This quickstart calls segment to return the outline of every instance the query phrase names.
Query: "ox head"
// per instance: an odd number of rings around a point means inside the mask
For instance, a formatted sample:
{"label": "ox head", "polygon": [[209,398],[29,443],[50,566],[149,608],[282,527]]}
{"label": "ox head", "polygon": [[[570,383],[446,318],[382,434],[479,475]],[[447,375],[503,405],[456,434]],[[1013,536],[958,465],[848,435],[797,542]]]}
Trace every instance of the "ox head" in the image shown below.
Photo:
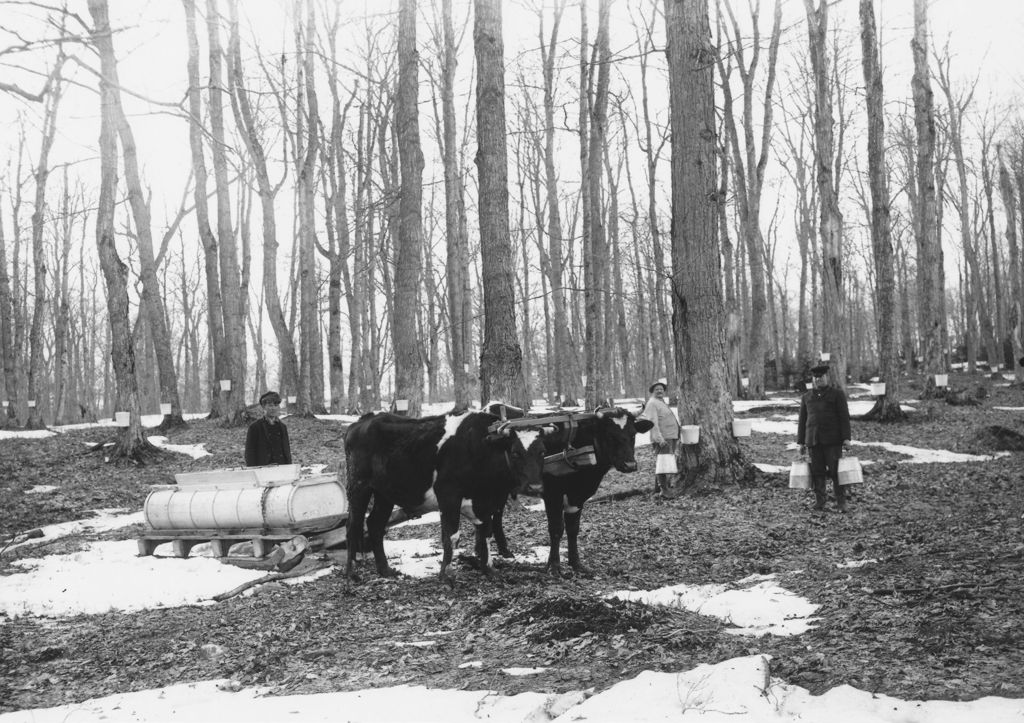
{"label": "ox head", "polygon": [[601,408],[596,411],[598,422],[596,437],[601,452],[618,471],[626,473],[634,472],[638,469],[634,454],[635,434],[649,431],[654,424],[648,419],[637,419],[633,414],[622,408]]}
{"label": "ox head", "polygon": [[515,481],[514,488],[517,492],[526,492],[530,494],[538,494],[542,484],[544,453],[543,437],[549,430],[544,427],[514,429],[500,424],[490,438],[504,452],[505,462]]}

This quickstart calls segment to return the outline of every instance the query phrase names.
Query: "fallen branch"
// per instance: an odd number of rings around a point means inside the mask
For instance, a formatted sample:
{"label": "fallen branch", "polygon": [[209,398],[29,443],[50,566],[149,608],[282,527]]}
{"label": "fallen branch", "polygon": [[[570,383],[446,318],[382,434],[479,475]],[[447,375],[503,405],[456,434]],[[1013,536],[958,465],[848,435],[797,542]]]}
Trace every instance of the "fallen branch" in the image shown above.
{"label": "fallen branch", "polygon": [[249,589],[259,585],[291,578],[299,577],[331,566],[331,563],[322,563],[309,568],[298,568],[289,572],[268,574],[260,578],[248,581],[227,592],[216,595],[211,598],[214,601],[221,602],[230,598],[236,596]]}
{"label": "fallen branch", "polygon": [[869,589],[865,591],[875,595],[918,594],[952,591],[957,589],[982,588],[988,588],[997,586],[1002,580],[984,583],[976,582],[967,582],[955,583],[938,586],[911,588],[909,587],[897,588],[898,587]]}

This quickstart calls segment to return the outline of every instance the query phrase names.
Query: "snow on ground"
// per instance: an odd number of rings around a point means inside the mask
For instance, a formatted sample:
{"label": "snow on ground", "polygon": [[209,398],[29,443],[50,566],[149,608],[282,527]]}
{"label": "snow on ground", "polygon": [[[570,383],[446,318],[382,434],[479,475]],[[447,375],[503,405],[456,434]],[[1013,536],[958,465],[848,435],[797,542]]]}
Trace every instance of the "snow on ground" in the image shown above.
{"label": "snow on ground", "polygon": [[[223,723],[298,720],[308,723],[337,721],[341,711],[345,720],[354,722],[419,720],[424,723],[476,723],[482,720],[496,720],[508,723],[571,722],[672,721],[692,717],[706,723],[829,721],[833,723],[951,723],[963,721],[1016,722],[1024,718],[1024,700],[989,697],[970,702],[934,701],[905,701],[843,685],[816,697],[803,688],[771,677],[768,656],[751,655],[678,672],[643,672],[593,696],[591,690],[560,694],[522,693],[511,697],[488,691],[441,690],[407,685],[358,691],[265,697],[266,688],[239,688],[230,681],[204,681],[111,696],[55,707],[0,715],[0,723],[83,723],[115,720],[124,722],[217,720]],[[538,685],[543,685],[545,671],[537,671]]]}
{"label": "snow on ground", "polygon": [[817,618],[811,617],[819,606],[779,586],[774,575],[753,575],[729,585],[716,584],[700,585],[679,584],[648,591],[617,591],[607,596],[614,599],[681,608],[717,618],[738,627],[725,630],[733,634],[760,636],[768,634],[780,636],[798,635],[810,629]]}
{"label": "snow on ground", "polygon": [[167,451],[178,452],[189,456],[194,459],[198,459],[206,456],[210,456],[210,453],[206,451],[202,444],[192,445],[183,445],[169,444],[166,437],[155,435],[148,437],[149,442],[158,447]]}
{"label": "snow on ground", "polygon": [[41,439],[55,436],[56,432],[46,429],[39,430],[0,430],[0,440],[17,438],[20,439]]}
{"label": "snow on ground", "polygon": [[[24,616],[61,617],[83,613],[94,614],[112,611],[132,611],[200,604],[217,594],[228,591],[245,582],[262,577],[265,571],[243,569],[222,563],[210,557],[198,556],[183,558],[156,556],[139,557],[136,540],[91,542],[83,551],[15,561],[13,565],[27,572],[6,576],[0,590],[0,614],[13,618]],[[294,578],[285,582],[308,580],[327,571],[320,570],[310,576]],[[133,585],[123,585],[124,579],[132,579]]]}
{"label": "snow on ground", "polygon": [[1007,411],[1024,411],[1024,407],[1015,407],[997,406],[992,409]]}
{"label": "snow on ground", "polygon": [[48,494],[60,488],[58,486],[50,485],[36,485],[28,489],[24,490],[24,494]]}
{"label": "snow on ground", "polygon": [[42,536],[7,546],[7,551],[18,547],[51,542],[55,539],[85,532],[97,533],[125,527],[133,524],[145,522],[142,511],[128,514],[118,514],[127,512],[123,509],[113,508],[95,510],[96,517],[86,519],[55,524],[42,527]]}
{"label": "snow on ground", "polygon": [[910,459],[898,461],[902,463],[912,464],[935,463],[953,463],[983,461],[989,461],[1001,457],[1008,456],[1010,452],[997,452],[992,455],[976,455],[954,452],[947,450],[938,450],[901,445],[884,442],[864,442],[853,440],[850,445],[880,447],[887,450],[908,456]]}

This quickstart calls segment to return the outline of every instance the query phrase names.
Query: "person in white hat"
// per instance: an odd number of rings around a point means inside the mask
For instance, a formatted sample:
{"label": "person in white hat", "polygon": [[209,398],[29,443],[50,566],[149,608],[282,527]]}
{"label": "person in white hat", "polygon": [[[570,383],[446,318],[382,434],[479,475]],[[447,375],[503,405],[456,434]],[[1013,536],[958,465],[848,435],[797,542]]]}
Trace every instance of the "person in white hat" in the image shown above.
{"label": "person in white hat", "polygon": [[[667,387],[667,379],[662,378],[652,383],[649,389],[650,395],[639,418],[649,420],[654,424],[649,435],[656,454],[670,454],[674,457],[680,433],[680,426],[665,398]],[[664,492],[670,489],[672,474],[655,474],[655,492]]]}

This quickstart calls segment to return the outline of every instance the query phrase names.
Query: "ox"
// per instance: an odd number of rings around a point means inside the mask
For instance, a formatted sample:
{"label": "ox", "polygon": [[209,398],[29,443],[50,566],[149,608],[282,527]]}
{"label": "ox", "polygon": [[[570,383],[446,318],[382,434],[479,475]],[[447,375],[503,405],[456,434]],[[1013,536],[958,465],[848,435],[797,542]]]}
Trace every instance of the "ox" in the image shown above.
{"label": "ox", "polygon": [[[385,577],[397,574],[389,565],[382,546],[385,528],[396,504],[411,517],[436,509],[440,511],[443,554],[440,575],[444,580],[453,555],[453,540],[458,538],[460,512],[463,500],[469,500],[476,531],[476,549],[483,571],[489,573],[487,539],[495,512],[520,487],[540,484],[544,450],[538,431],[516,432],[500,428],[498,417],[484,412],[410,419],[390,414],[366,415],[348,428],[345,440],[348,473],[347,490],[349,509],[347,536],[347,575],[352,578],[355,554],[360,547],[365,523],[378,574]],[[372,498],[374,503],[367,519],[366,512]]]}
{"label": "ox", "polygon": [[[622,408],[598,409],[594,414],[571,415],[562,435],[548,435],[543,438],[546,456],[541,493],[544,503],[548,526],[550,547],[547,567],[549,572],[560,577],[562,573],[559,548],[563,533],[567,536],[569,565],[579,574],[593,574],[580,561],[578,539],[583,506],[596,492],[605,474],[614,466],[619,472],[630,473],[637,470],[634,452],[635,435],[649,431],[653,425],[651,421],[637,418]],[[509,555],[502,526],[500,509],[493,522],[495,540],[501,555]]]}

